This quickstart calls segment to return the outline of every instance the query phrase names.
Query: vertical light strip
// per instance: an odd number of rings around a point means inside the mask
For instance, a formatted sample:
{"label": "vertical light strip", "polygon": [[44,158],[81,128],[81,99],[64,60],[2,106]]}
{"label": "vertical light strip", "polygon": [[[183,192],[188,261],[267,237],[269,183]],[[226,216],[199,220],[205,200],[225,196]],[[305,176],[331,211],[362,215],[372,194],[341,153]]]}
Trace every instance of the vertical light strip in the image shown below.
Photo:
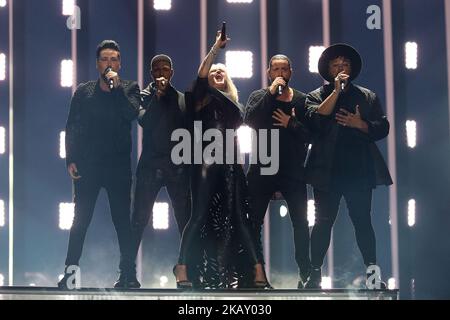
{"label": "vertical light strip", "polygon": [[[325,49],[331,45],[331,35],[330,26],[331,22],[330,17],[330,5],[329,0],[322,0],[322,31],[323,45]],[[327,254],[327,266],[328,276],[332,279],[334,279],[334,233],[333,230],[331,234],[329,248]]]}
{"label": "vertical light strip", "polygon": [[[267,27],[268,23],[267,14],[267,0],[260,0],[260,40],[261,62],[261,83],[263,88],[268,87],[268,80],[266,74],[267,65],[268,61],[268,31]],[[264,236],[264,243],[263,248],[265,260],[265,268],[267,275],[269,281],[270,279],[271,270],[270,247],[270,210],[269,212],[270,205],[269,205],[265,214],[263,234]]]}
{"label": "vertical light strip", "polygon": [[[77,86],[77,32],[77,28],[72,28],[71,33],[71,53],[73,66],[72,77],[72,94],[74,94],[76,90]],[[74,9],[73,15],[77,14],[77,10]],[[74,2],[74,7],[77,5],[76,0]]]}
{"label": "vertical light strip", "polygon": [[400,287],[399,276],[399,262],[398,239],[398,223],[397,200],[397,188],[396,183],[397,179],[396,164],[396,148],[395,135],[396,137],[395,118],[394,79],[393,43],[392,30],[392,23],[391,0],[383,0],[383,21],[385,70],[386,102],[386,109],[387,117],[390,123],[390,135],[388,135],[388,166],[394,183],[389,189],[389,207],[391,226],[391,254],[392,272],[396,282]]}
{"label": "vertical light strip", "polygon": [[450,1],[444,1],[445,7],[445,15],[446,33],[446,37],[447,57],[447,75],[448,95],[449,121],[449,135],[450,133]]}
{"label": "vertical light strip", "polygon": [[[145,37],[144,32],[144,10],[145,12],[144,0],[138,0],[137,15],[137,66],[138,83],[141,89],[143,89],[145,85],[144,82],[144,41]],[[140,246],[138,251],[136,265],[138,278],[142,280],[143,270],[142,268],[143,260],[142,246]],[[142,151],[142,140],[143,132],[141,127],[137,124],[137,155],[138,160]]]}
{"label": "vertical light strip", "polygon": [[9,224],[8,241],[8,285],[13,286],[14,257],[13,253],[14,245],[14,217],[14,200],[13,196],[14,178],[14,146],[13,142],[14,122],[14,111],[13,104],[14,106],[13,91],[14,88],[13,83],[14,78],[13,65],[14,58],[13,35],[13,8],[14,0],[10,0],[9,5],[9,78],[9,149],[9,164],[8,162],[9,170],[9,196],[8,205],[9,219],[8,226]]}
{"label": "vertical light strip", "polygon": [[200,0],[200,56],[199,65],[202,60],[203,60],[207,53],[207,4],[207,0]]}

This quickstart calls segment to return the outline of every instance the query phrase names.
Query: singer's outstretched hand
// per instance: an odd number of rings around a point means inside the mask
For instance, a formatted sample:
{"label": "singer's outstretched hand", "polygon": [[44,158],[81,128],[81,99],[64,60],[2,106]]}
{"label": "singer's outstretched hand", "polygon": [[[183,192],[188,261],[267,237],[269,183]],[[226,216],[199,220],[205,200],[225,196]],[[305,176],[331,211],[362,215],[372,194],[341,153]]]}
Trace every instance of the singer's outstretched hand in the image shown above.
{"label": "singer's outstretched hand", "polygon": [[277,77],[273,82],[269,88],[271,94],[274,95],[278,94],[278,87],[280,86],[283,88],[285,88],[287,84],[283,77]]}
{"label": "singer's outstretched hand", "polygon": [[221,40],[222,34],[221,30],[217,31],[216,40],[214,47],[217,48],[224,48],[229,40],[232,40],[229,38],[227,36],[225,40]]}

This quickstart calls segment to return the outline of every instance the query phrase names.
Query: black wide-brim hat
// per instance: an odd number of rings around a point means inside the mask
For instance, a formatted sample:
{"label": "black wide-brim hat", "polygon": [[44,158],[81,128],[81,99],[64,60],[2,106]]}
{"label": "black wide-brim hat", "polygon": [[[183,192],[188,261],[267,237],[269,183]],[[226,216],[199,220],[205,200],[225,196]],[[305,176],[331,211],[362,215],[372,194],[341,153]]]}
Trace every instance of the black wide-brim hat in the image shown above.
{"label": "black wide-brim hat", "polygon": [[342,43],[332,45],[324,50],[320,58],[319,57],[318,68],[319,72],[322,77],[329,82],[332,83],[334,82],[334,78],[329,74],[329,62],[332,60],[342,56],[350,60],[351,62],[351,69],[352,69],[349,81],[351,81],[357,77],[360,73],[362,66],[362,59],[358,51],[349,45]]}

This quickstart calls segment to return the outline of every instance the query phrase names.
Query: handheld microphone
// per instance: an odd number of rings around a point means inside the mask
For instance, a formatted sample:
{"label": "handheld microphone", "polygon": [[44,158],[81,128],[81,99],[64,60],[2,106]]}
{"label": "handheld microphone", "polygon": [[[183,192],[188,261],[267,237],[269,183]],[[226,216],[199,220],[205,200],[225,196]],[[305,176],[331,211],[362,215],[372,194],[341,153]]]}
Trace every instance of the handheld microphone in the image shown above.
{"label": "handheld microphone", "polygon": [[283,87],[280,85],[278,87],[278,95],[282,95],[283,91]]}
{"label": "handheld microphone", "polygon": [[[226,22],[224,22],[222,23],[221,36],[221,41],[225,41],[227,39],[226,30]],[[226,47],[226,43],[219,48],[224,49]]]}
{"label": "handheld microphone", "polygon": [[341,90],[344,91],[345,87],[345,82],[341,80]]}
{"label": "handheld microphone", "polygon": [[113,79],[108,79],[106,78],[106,74],[108,74],[111,70],[112,72],[112,68],[111,67],[107,67],[105,70],[104,75],[104,77],[108,85],[110,90],[113,90],[114,88],[114,83]]}

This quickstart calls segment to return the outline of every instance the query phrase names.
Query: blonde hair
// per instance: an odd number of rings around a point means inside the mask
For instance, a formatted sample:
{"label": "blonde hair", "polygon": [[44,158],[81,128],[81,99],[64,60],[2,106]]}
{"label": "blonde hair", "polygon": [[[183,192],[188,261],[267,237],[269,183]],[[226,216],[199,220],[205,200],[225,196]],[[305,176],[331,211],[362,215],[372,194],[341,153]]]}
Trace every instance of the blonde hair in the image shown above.
{"label": "blonde hair", "polygon": [[237,103],[239,102],[238,91],[234,83],[230,77],[228,73],[227,68],[224,64],[219,63],[217,64],[213,64],[210,69],[211,73],[211,70],[220,69],[218,68],[225,70],[225,81],[226,87],[224,92],[230,97],[233,102]]}

